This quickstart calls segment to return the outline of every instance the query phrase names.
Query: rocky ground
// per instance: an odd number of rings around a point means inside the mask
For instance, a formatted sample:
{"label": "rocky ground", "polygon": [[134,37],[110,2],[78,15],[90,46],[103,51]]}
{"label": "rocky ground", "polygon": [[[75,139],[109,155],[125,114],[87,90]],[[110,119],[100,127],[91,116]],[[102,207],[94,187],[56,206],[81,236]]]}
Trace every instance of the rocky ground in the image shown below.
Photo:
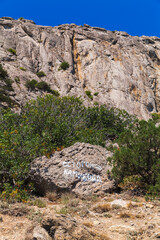
{"label": "rocky ground", "polygon": [[45,197],[34,199],[26,203],[14,203],[10,204],[2,202],[0,204],[0,240],[49,240],[53,239],[60,240],[68,240],[72,239],[83,240],[87,239],[104,240],[114,239],[119,240],[133,240],[142,239],[147,240],[160,238],[160,200],[155,200],[151,202],[147,201],[141,196],[134,196],[128,193],[114,194],[107,194],[103,197],[100,198],[95,195],[87,199],[76,198],[73,194],[64,194],[59,197],[52,193],[48,193]]}

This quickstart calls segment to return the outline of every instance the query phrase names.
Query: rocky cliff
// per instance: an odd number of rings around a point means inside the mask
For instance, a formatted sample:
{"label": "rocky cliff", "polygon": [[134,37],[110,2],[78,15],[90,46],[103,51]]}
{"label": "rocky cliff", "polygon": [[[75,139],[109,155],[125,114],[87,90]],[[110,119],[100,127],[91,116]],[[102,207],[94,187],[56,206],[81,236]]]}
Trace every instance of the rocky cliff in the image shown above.
{"label": "rocky cliff", "polygon": [[[20,20],[15,20],[11,18],[0,18],[0,62],[7,71],[13,82],[14,93],[12,94],[12,98],[21,105],[27,100],[45,94],[41,91],[28,91],[25,85],[28,80],[46,81],[53,90],[58,90],[61,96],[67,95],[82,96],[86,105],[96,103],[105,104],[109,107],[115,107],[124,109],[130,113],[135,114],[140,118],[148,119],[151,113],[160,111],[160,39],[156,37],[136,36],[129,36],[126,32],[110,31],[96,27],[91,27],[87,25],[82,26],[78,26],[74,24],[64,24],[56,27],[38,26],[32,21],[22,19]],[[69,63],[69,68],[65,70],[60,70],[60,64],[65,61]],[[41,71],[47,75],[40,78],[35,74]],[[93,97],[93,101],[86,95],[85,91],[90,91]],[[14,53],[7,50],[10,48],[16,50]]]}

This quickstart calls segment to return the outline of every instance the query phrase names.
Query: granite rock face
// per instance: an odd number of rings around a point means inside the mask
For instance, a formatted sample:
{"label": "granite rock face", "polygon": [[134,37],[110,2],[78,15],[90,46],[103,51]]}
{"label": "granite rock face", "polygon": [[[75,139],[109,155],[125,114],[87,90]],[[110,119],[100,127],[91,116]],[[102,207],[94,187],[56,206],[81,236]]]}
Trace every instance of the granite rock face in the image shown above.
{"label": "granite rock face", "polygon": [[85,143],[77,143],[72,146],[65,149],[59,152],[55,152],[53,156],[49,159],[45,156],[35,159],[31,164],[30,177],[36,188],[42,195],[48,192],[56,192],[60,193],[65,192],[71,192],[75,193],[78,197],[85,197],[90,196],[94,194],[98,195],[102,195],[107,192],[115,191],[115,185],[108,175],[107,172],[111,170],[111,166],[107,162],[107,157],[111,154],[105,148]]}
{"label": "granite rock face", "polygon": [[[87,26],[78,26],[74,24],[66,24],[55,27],[39,26],[32,21],[26,20],[15,20],[11,18],[0,18],[0,62],[7,71],[12,80],[14,81],[13,85],[16,95],[11,98],[15,99],[21,106],[26,100],[35,98],[44,94],[42,91],[28,91],[25,85],[26,81],[34,79],[38,81],[46,81],[54,90],[58,90],[61,96],[67,95],[82,96],[86,105],[92,105],[95,101],[101,104],[105,104],[109,107],[115,107],[126,110],[131,114],[135,114],[140,118],[148,119],[152,112],[160,112],[160,39],[156,37],[145,37],[131,36],[124,32],[120,32],[116,31],[112,32],[101,28]],[[64,71],[59,69],[60,65],[63,61],[67,61],[70,67]],[[40,79],[36,76],[36,72],[42,71],[47,75]],[[93,101],[90,100],[85,93],[88,89],[93,96]],[[8,51],[9,48],[15,49],[17,54],[13,54]]]}

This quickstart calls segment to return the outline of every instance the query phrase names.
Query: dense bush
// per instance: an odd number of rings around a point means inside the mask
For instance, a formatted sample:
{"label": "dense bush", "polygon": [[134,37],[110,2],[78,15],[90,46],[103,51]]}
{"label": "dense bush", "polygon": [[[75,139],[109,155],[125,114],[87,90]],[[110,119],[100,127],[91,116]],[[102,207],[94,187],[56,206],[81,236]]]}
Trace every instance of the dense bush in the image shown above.
{"label": "dense bush", "polygon": [[36,88],[43,91],[49,92],[51,89],[49,85],[44,81],[40,81],[42,82],[38,82],[36,85]]}
{"label": "dense bush", "polygon": [[60,96],[59,92],[55,90],[52,90],[48,84],[44,81],[38,82],[36,80],[32,79],[31,82],[29,79],[26,83],[26,86],[28,90],[33,91],[37,90],[35,89],[47,92],[53,94],[53,95],[58,97],[59,96]]}
{"label": "dense bush", "polygon": [[131,129],[127,129],[121,133],[119,139],[118,138],[119,149],[115,150],[115,152],[112,159],[110,159],[114,167],[113,168],[112,173],[114,177],[118,183],[122,182],[124,179],[129,178],[135,182],[136,181],[139,186],[149,193],[156,194],[160,193],[160,127],[156,126],[156,121],[157,119],[155,115],[153,120],[146,121],[142,120],[136,123]]}
{"label": "dense bush", "polygon": [[26,82],[26,86],[28,90],[33,91],[36,89],[36,86],[38,82],[34,79],[30,80],[32,81],[29,80]]}
{"label": "dense bush", "polygon": [[65,61],[61,63],[59,69],[60,70],[67,70],[65,69],[69,68],[69,63]]}
{"label": "dense bush", "polygon": [[94,96],[98,96],[98,94],[100,93],[96,92],[95,91]]}
{"label": "dense bush", "polygon": [[60,94],[57,90],[53,90],[51,88],[49,92],[55,96],[57,97],[61,95]]}
{"label": "dense bush", "polygon": [[93,100],[93,95],[92,97],[91,91],[87,90],[86,92],[85,90],[86,95],[92,100]]}
{"label": "dense bush", "polygon": [[43,98],[39,98],[35,101],[31,101],[22,108],[21,114],[14,113],[9,110],[1,110],[0,115],[0,179],[0,189],[2,192],[2,197],[9,198],[13,196],[19,200],[23,200],[27,198],[27,192],[31,192],[31,187],[27,182],[28,170],[31,161],[38,156],[45,155],[49,157],[57,150],[71,145],[78,141],[83,142],[87,142],[93,144],[98,144],[104,146],[106,139],[118,137],[121,132],[135,119],[131,117],[124,111],[116,110],[108,110],[105,106],[89,108],[86,108],[80,98],[68,97],[58,98],[51,95],[47,95]]}

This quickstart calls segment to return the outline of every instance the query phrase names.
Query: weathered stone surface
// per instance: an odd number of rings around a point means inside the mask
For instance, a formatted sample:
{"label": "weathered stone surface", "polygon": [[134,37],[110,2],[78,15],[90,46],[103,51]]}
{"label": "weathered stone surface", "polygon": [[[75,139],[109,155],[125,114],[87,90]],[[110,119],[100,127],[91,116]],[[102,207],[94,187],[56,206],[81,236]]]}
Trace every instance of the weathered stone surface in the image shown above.
{"label": "weathered stone surface", "polygon": [[42,222],[42,227],[47,230],[47,231],[52,238],[52,239],[57,240],[65,240],[63,239],[70,240],[101,240],[99,239],[109,240],[110,238],[106,237],[108,236],[103,235],[103,239],[100,233],[92,231],[80,223],[70,216],[62,215],[61,216],[57,215],[56,216],[48,217]]}
{"label": "weathered stone surface", "polygon": [[52,239],[49,235],[45,229],[40,226],[34,226],[32,227],[28,229],[27,229],[26,233],[25,240],[52,240]]}
{"label": "weathered stone surface", "polygon": [[124,234],[129,233],[133,235],[137,235],[137,232],[136,232],[134,227],[132,227],[125,225],[114,225],[110,227],[109,230],[113,232],[117,232],[121,234]]}
{"label": "weathered stone surface", "polygon": [[117,199],[115,200],[110,203],[112,205],[110,206],[117,205],[123,208],[127,208],[129,204],[129,202],[125,201],[122,199]]}
{"label": "weathered stone surface", "polygon": [[74,192],[77,196],[89,196],[93,194],[100,195],[114,190],[115,186],[113,181],[109,180],[109,176],[107,176],[107,170],[110,170],[112,168],[107,163],[107,157],[109,152],[106,151],[106,149],[101,147],[83,143],[76,143],[74,145],[54,154],[50,159],[44,156],[36,159],[31,163],[30,178],[35,184],[40,193],[44,194],[47,192],[54,191],[61,192],[66,191],[70,191]]}
{"label": "weathered stone surface", "polygon": [[[68,95],[83,96],[86,105],[91,104],[96,101],[109,107],[116,107],[127,110],[129,113],[134,114],[141,118],[148,119],[151,113],[160,111],[160,39],[156,37],[143,37],[131,36],[124,32],[120,32],[116,31],[112,32],[101,28],[91,27],[87,25],[81,26],[77,26],[74,24],[65,24],[55,27],[48,27],[35,25],[34,22],[27,20],[15,20],[11,18],[0,18],[0,62],[8,72],[11,78],[20,77],[19,84],[15,80],[13,85],[16,95],[12,97],[21,105],[27,100],[38,96],[42,96],[44,92],[29,92],[25,86],[26,81],[34,79],[40,81],[36,74],[39,71],[44,71],[46,75],[43,80],[50,84],[51,88],[59,91],[61,96]],[[66,71],[58,71],[61,62],[66,61],[71,65]],[[90,90],[93,96],[93,102],[85,94],[86,90]],[[16,55],[14,55],[7,50],[9,48],[16,49]],[[26,71],[20,70],[20,67],[24,67]],[[95,91],[99,93],[98,96],[94,96]]]}

